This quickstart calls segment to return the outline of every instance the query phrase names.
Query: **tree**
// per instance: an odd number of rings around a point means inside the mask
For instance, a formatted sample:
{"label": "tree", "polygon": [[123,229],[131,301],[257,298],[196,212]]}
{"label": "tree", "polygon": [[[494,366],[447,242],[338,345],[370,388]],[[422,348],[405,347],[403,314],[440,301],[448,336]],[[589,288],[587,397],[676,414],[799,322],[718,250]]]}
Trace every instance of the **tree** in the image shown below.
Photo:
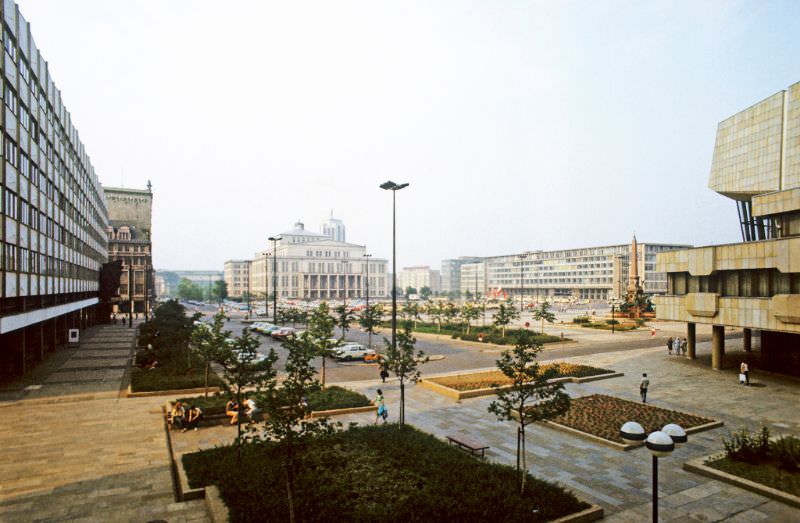
{"label": "tree", "polygon": [[[282,346],[288,350],[288,356],[285,364],[286,376],[280,384],[275,380],[270,380],[265,388],[258,393],[258,403],[263,406],[265,414],[265,431],[269,439],[282,450],[282,463],[285,473],[285,481],[289,510],[289,521],[293,523],[295,519],[295,478],[299,464],[297,459],[298,447],[310,439],[334,432],[340,425],[331,425],[326,418],[310,419],[311,408],[306,400],[310,394],[320,389],[320,384],[315,378],[316,370],[310,362],[318,355],[318,347],[313,333],[310,328],[299,337],[288,337]],[[322,315],[322,304],[312,316],[311,322],[314,323],[314,316]]]}
{"label": "tree", "polygon": [[219,360],[223,358],[226,345],[226,341],[231,335],[230,331],[223,330],[226,318],[224,313],[218,312],[214,317],[212,325],[204,324],[196,325],[191,333],[190,346],[202,359],[204,364],[204,397],[208,398],[208,381],[210,366],[211,362]]}
{"label": "tree", "polygon": [[[558,375],[557,366],[550,366],[543,370],[535,360],[542,349],[542,345],[532,341],[531,334],[527,331],[522,331],[513,350],[504,350],[497,362],[498,369],[513,383],[507,391],[496,390],[497,398],[490,405],[488,410],[502,420],[516,420],[518,424],[517,457],[517,470],[521,472],[520,492],[524,493],[525,483],[527,475],[527,464],[525,450],[525,427],[537,421],[549,419],[567,411],[571,400],[564,390],[563,383],[549,382]],[[493,385],[494,389],[499,389],[501,385]]]}
{"label": "tree", "polygon": [[380,327],[383,317],[383,308],[381,304],[373,304],[363,310],[359,319],[359,323],[364,330],[368,333],[368,340],[370,350],[372,347],[371,343],[372,335],[376,333],[376,327]]}
{"label": "tree", "polygon": [[335,323],[336,327],[341,328],[341,340],[345,340],[346,333],[355,319],[355,315],[352,309],[343,304],[343,305],[338,306],[334,309],[336,314]]}
{"label": "tree", "polygon": [[469,334],[470,333],[471,321],[477,319],[480,315],[480,311],[478,307],[473,303],[468,302],[463,305],[460,312],[460,316],[466,325],[466,333]]}
{"label": "tree", "polygon": [[412,321],[415,329],[416,329],[417,322],[420,318],[420,306],[416,303],[411,302],[407,302],[402,308],[401,310],[404,320],[408,321]]}
{"label": "tree", "polygon": [[182,278],[178,284],[176,296],[181,299],[195,301],[199,301],[203,300],[203,289],[199,286],[187,278]]}
{"label": "tree", "polygon": [[419,365],[428,361],[428,358],[424,356],[424,352],[420,350],[415,353],[415,346],[416,340],[412,334],[410,322],[405,322],[402,331],[397,332],[397,348],[393,347],[391,341],[384,338],[386,350],[386,367],[399,378],[401,394],[400,398],[399,423],[402,427],[405,421],[405,382],[410,381],[416,383],[420,376]]}
{"label": "tree", "polygon": [[191,352],[188,346],[194,326],[194,322],[202,316],[198,313],[187,316],[185,307],[176,300],[169,300],[155,308],[153,320],[141,325],[139,332],[139,345],[152,345],[155,350],[158,361],[163,365],[168,362],[173,362],[181,372],[191,368]]}
{"label": "tree", "polygon": [[420,292],[419,293],[422,299],[427,301],[431,296],[432,292],[431,288],[427,286],[423,286],[420,290]]}
{"label": "tree", "polygon": [[458,316],[459,312],[459,308],[451,301],[447,301],[443,306],[442,310],[444,318],[447,322],[448,326],[450,326],[454,318]]}
{"label": "tree", "polygon": [[471,301],[472,301],[473,295],[471,291],[467,290],[465,293],[465,298],[468,302]]}
{"label": "tree", "polygon": [[515,319],[519,317],[519,314],[513,306],[502,303],[500,303],[497,311],[493,316],[493,322],[496,327],[501,328],[503,338],[504,339],[506,327]]}
{"label": "tree", "polygon": [[330,314],[330,310],[326,302],[322,302],[311,314],[308,321],[308,330],[303,334],[304,343],[308,344],[315,352],[316,356],[321,357],[322,361],[321,383],[323,388],[325,387],[326,367],[326,359],[333,355],[333,349],[341,344],[333,338],[334,334],[335,320]]}
{"label": "tree", "polygon": [[216,280],[213,284],[211,291],[211,298],[221,304],[228,296],[227,283],[223,280]]}
{"label": "tree", "polygon": [[437,331],[440,332],[441,330],[441,324],[442,318],[444,314],[444,310],[442,302],[433,302],[428,305],[426,309],[428,316],[432,318],[436,322],[438,327]]}
{"label": "tree", "polygon": [[546,321],[549,323],[554,323],[556,316],[551,310],[551,306],[549,302],[543,301],[533,312],[533,319],[541,321],[541,334],[544,334],[544,322]]}
{"label": "tree", "polygon": [[415,287],[409,286],[405,289],[405,292],[406,296],[409,296],[413,294],[417,294],[417,290]]}

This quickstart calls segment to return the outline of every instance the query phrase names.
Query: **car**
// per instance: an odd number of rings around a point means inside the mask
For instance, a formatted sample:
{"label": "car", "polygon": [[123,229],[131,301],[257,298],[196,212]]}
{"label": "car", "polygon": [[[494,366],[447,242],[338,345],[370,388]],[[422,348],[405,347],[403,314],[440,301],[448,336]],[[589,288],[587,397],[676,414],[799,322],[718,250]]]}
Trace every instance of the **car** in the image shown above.
{"label": "car", "polygon": [[369,353],[364,356],[364,362],[371,363],[381,363],[383,360],[383,355],[376,353],[373,350],[373,353],[369,354]]}
{"label": "car", "polygon": [[278,329],[271,332],[271,337],[275,339],[284,339],[295,334],[295,329],[288,327],[282,327]]}
{"label": "car", "polygon": [[273,332],[278,330],[282,327],[272,324],[268,323],[264,323],[259,332],[265,335],[269,335]]}
{"label": "car", "polygon": [[367,348],[360,344],[350,342],[334,349],[333,350],[333,356],[338,360],[349,361],[355,359],[363,359],[367,356],[371,356],[375,354],[375,351]]}

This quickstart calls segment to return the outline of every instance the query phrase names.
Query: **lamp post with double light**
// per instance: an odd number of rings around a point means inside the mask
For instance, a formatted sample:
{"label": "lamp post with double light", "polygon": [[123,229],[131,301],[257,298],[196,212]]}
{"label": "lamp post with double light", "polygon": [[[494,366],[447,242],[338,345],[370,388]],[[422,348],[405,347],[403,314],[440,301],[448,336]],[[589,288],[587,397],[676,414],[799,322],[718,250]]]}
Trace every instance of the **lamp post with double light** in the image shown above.
{"label": "lamp post with double light", "polygon": [[392,282],[392,319],[391,323],[392,329],[392,348],[396,351],[396,335],[397,313],[397,296],[396,245],[396,192],[410,185],[406,183],[397,184],[391,181],[387,181],[380,185],[380,188],[392,191],[392,224],[393,228],[392,237],[392,265],[393,269]]}
{"label": "lamp post with double light", "polygon": [[282,240],[282,236],[278,236],[274,237],[269,237],[268,239],[273,242],[273,252],[272,250],[273,265],[273,319],[276,324],[277,322],[277,255],[277,250],[276,245],[278,241]]}
{"label": "lamp post with double light", "polygon": [[[364,254],[362,255],[365,259],[366,263],[366,278],[365,282],[366,290],[366,298],[365,313],[371,316],[371,312],[369,306],[369,265],[372,254]],[[368,333],[368,345],[370,349],[372,348],[371,344],[372,334],[372,327],[370,326]]]}

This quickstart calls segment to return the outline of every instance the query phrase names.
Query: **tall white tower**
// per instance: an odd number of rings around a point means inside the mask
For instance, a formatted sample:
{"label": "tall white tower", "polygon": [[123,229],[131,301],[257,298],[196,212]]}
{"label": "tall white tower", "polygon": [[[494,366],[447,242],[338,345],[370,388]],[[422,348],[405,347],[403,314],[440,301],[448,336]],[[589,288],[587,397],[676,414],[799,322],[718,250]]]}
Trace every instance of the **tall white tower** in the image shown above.
{"label": "tall white tower", "polygon": [[333,214],[333,210],[331,210],[330,218],[322,223],[321,228],[322,234],[331,238],[332,240],[344,242],[346,241],[345,226],[341,220],[334,218]]}

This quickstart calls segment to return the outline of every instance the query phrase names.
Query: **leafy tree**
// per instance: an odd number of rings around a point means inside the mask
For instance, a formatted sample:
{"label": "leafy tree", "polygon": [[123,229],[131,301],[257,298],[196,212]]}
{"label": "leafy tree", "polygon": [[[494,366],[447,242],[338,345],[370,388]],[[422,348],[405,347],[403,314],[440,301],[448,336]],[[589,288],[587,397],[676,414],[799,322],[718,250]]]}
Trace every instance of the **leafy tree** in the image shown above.
{"label": "leafy tree", "polygon": [[438,327],[437,331],[440,332],[442,319],[444,315],[444,308],[442,302],[433,302],[428,305],[426,309],[428,316],[436,322]]}
{"label": "leafy tree", "polygon": [[405,322],[402,331],[397,331],[397,348],[393,347],[391,341],[385,338],[386,358],[385,362],[388,370],[392,372],[399,378],[401,394],[400,398],[399,425],[403,425],[405,421],[405,382],[410,381],[416,383],[420,376],[419,365],[428,361],[428,358],[424,356],[424,352],[420,350],[415,353],[415,346],[416,340],[412,334],[410,322]]}
{"label": "leafy tree", "polygon": [[450,326],[454,318],[458,316],[459,312],[459,308],[451,301],[447,301],[449,302],[444,303],[442,309],[442,313],[449,327]]}
{"label": "leafy tree", "polygon": [[473,294],[471,291],[467,290],[465,293],[465,298],[468,302],[473,300]]}
{"label": "leafy tree", "polygon": [[410,296],[412,294],[417,294],[417,290],[415,287],[409,286],[405,289],[405,292],[406,296]]}
{"label": "leafy tree", "polygon": [[476,304],[467,302],[463,305],[460,312],[460,316],[466,325],[466,333],[469,334],[470,333],[471,321],[477,319],[480,315],[480,311]]}
{"label": "leafy tree", "polygon": [[427,301],[431,296],[432,292],[431,288],[427,286],[423,286],[420,290],[420,292],[419,293],[422,299]]}
{"label": "leafy tree", "polygon": [[204,364],[204,397],[208,398],[208,381],[210,366],[211,362],[216,361],[223,358],[226,345],[226,339],[230,338],[231,332],[223,329],[226,318],[224,313],[220,312],[214,316],[213,322],[210,327],[208,324],[196,325],[191,333],[190,346],[202,359]]}
{"label": "leafy tree", "polygon": [[408,302],[402,307],[401,311],[404,320],[408,321],[412,321],[415,329],[416,329],[417,322],[420,318],[420,306],[416,303]]}
{"label": "leafy tree", "polygon": [[[191,353],[188,346],[195,322],[202,316],[198,313],[188,317],[185,307],[176,300],[170,300],[159,305],[154,311],[153,320],[141,325],[139,332],[139,344],[144,346],[152,345],[155,350],[157,359],[162,365],[169,362],[174,363],[179,370],[191,369]],[[186,362],[185,367],[182,362]]]}
{"label": "leafy tree", "polygon": [[[332,425],[326,418],[310,419],[311,409],[306,400],[310,394],[320,389],[320,384],[315,378],[316,371],[311,362],[319,354],[317,340],[310,324],[310,329],[298,337],[289,337],[282,343],[289,353],[285,364],[286,376],[280,384],[275,380],[270,380],[257,396],[259,404],[263,406],[265,414],[265,431],[269,440],[282,449],[282,463],[285,473],[285,482],[289,511],[289,521],[293,523],[295,519],[295,478],[298,472],[299,463],[298,456],[306,442],[313,438],[334,432],[341,425]],[[321,304],[312,316],[310,321],[313,325],[324,314],[329,317],[326,304]]]}
{"label": "leafy tree", "polygon": [[503,337],[504,339],[506,327],[515,319],[519,317],[519,314],[513,306],[514,305],[508,305],[504,303],[500,303],[497,311],[493,316],[493,322],[495,326],[501,329]]}
{"label": "leafy tree", "polygon": [[335,321],[335,326],[341,329],[341,340],[345,340],[346,332],[350,329],[350,325],[355,321],[355,314],[352,309],[343,304],[343,305],[338,306],[334,309],[336,314]]}
{"label": "leafy tree", "polygon": [[186,300],[197,301],[203,300],[204,293],[202,288],[187,278],[183,278],[179,281],[176,293],[178,298]]}
{"label": "leafy tree", "polygon": [[221,304],[228,296],[227,283],[223,280],[216,280],[213,284],[211,291],[211,298]]}
{"label": "leafy tree", "polygon": [[304,343],[308,344],[322,360],[321,382],[323,389],[325,385],[326,369],[326,359],[333,355],[333,349],[341,344],[333,338],[334,334],[335,322],[334,318],[330,314],[330,310],[326,302],[322,302],[311,314],[308,321],[308,330],[303,334]]}
{"label": "leafy tree", "polygon": [[[567,411],[571,400],[564,390],[563,384],[548,381],[558,376],[557,366],[551,366],[544,371],[535,360],[542,349],[542,345],[532,341],[531,334],[527,331],[522,331],[513,350],[504,350],[497,362],[498,369],[513,382],[507,391],[496,390],[497,398],[490,405],[488,410],[502,420],[516,420],[518,424],[517,457],[517,470],[521,472],[520,493],[524,492],[527,469],[525,446],[525,427],[537,421],[549,419]],[[494,389],[499,389],[500,385],[493,385]]]}
{"label": "leafy tree", "polygon": [[556,320],[556,316],[551,310],[551,305],[548,301],[543,301],[533,312],[533,319],[541,321],[541,333],[544,334],[544,322],[546,321],[552,324]]}
{"label": "leafy tree", "polygon": [[364,330],[368,333],[369,342],[369,348],[372,348],[371,339],[372,341],[372,335],[376,333],[376,328],[380,326],[383,319],[383,308],[381,304],[373,304],[363,310],[359,319],[359,323]]}

